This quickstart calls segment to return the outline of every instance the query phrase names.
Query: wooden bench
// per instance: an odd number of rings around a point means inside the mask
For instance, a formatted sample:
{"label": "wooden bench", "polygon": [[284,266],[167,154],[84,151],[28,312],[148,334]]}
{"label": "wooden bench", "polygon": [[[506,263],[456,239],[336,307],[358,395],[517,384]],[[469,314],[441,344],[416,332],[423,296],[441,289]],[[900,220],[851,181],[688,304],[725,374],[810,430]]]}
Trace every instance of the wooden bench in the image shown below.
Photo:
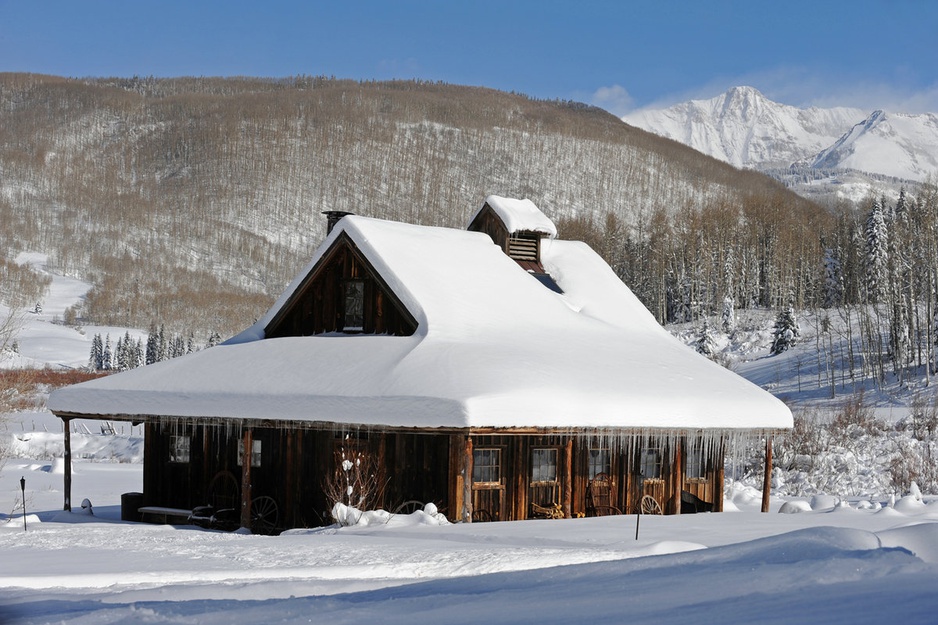
{"label": "wooden bench", "polygon": [[142,521],[147,522],[167,524],[185,524],[189,522],[189,518],[192,510],[157,506],[144,506],[137,509]]}

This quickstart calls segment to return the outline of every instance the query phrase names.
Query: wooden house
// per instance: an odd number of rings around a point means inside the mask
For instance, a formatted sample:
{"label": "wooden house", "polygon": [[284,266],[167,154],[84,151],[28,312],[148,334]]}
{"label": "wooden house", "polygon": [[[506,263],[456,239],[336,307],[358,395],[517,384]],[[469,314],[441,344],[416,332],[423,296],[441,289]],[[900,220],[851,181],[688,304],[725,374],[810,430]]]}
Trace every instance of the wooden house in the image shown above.
{"label": "wooden house", "polygon": [[[681,344],[664,330],[599,256],[583,243],[557,240],[554,224],[529,201],[489,196],[466,230],[418,226],[354,216],[332,215],[334,226],[309,263],[264,317],[240,335],[211,349],[55,391],[49,407],[68,424],[71,419],[127,420],[145,425],[143,509],[167,515],[208,504],[238,511],[233,524],[265,531],[332,523],[331,508],[355,466],[370,481],[371,505],[393,510],[408,501],[432,502],[453,521],[506,520],[636,512],[644,502],[667,513],[722,509],[724,451],[731,440],[744,436],[766,437],[791,425],[791,412],[776,398]],[[70,477],[66,475],[66,508],[70,507]]]}

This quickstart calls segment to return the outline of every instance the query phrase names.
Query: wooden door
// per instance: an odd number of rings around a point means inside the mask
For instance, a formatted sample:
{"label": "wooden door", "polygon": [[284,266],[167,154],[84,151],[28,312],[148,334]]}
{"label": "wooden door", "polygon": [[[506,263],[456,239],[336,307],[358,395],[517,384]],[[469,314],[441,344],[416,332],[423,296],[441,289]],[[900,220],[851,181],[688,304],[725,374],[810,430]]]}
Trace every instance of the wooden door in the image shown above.
{"label": "wooden door", "polygon": [[472,496],[473,522],[507,520],[507,512],[505,506],[505,476],[503,464],[505,460],[504,447],[477,447],[472,450],[473,459],[472,482]]}
{"label": "wooden door", "polygon": [[528,496],[531,517],[549,517],[562,516],[561,499],[561,473],[560,468],[561,448],[557,446],[540,446],[531,448]]}

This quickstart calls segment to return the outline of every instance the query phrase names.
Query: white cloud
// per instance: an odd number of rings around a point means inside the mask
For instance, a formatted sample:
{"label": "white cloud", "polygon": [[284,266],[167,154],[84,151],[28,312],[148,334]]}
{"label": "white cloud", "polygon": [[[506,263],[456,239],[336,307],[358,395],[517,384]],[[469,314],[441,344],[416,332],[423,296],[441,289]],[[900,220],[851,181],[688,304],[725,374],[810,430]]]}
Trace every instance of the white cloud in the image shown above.
{"label": "white cloud", "polygon": [[625,88],[619,85],[613,85],[606,87],[602,87],[596,90],[592,95],[590,99],[590,103],[606,110],[615,115],[620,117],[631,110],[634,104],[634,100],[630,95]]}

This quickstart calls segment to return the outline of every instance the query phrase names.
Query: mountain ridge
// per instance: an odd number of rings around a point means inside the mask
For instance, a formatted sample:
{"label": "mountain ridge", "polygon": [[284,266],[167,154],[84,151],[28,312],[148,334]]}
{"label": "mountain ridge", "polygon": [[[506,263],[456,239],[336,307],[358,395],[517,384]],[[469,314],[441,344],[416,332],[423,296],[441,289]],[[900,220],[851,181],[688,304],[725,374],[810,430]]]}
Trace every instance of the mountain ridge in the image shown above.
{"label": "mountain ridge", "polygon": [[[805,169],[861,172],[891,177],[912,183],[924,181],[938,172],[938,116],[930,113],[920,114],[893,113],[881,110],[871,112],[849,107],[821,108],[817,107],[799,108],[769,100],[754,87],[734,87],[712,99],[683,102],[667,108],[636,111],[622,118],[625,122],[683,143],[701,152],[737,166],[765,172],[789,168],[800,173]],[[879,184],[868,178],[866,188],[867,192]],[[832,176],[832,184],[842,184],[842,180]]]}

